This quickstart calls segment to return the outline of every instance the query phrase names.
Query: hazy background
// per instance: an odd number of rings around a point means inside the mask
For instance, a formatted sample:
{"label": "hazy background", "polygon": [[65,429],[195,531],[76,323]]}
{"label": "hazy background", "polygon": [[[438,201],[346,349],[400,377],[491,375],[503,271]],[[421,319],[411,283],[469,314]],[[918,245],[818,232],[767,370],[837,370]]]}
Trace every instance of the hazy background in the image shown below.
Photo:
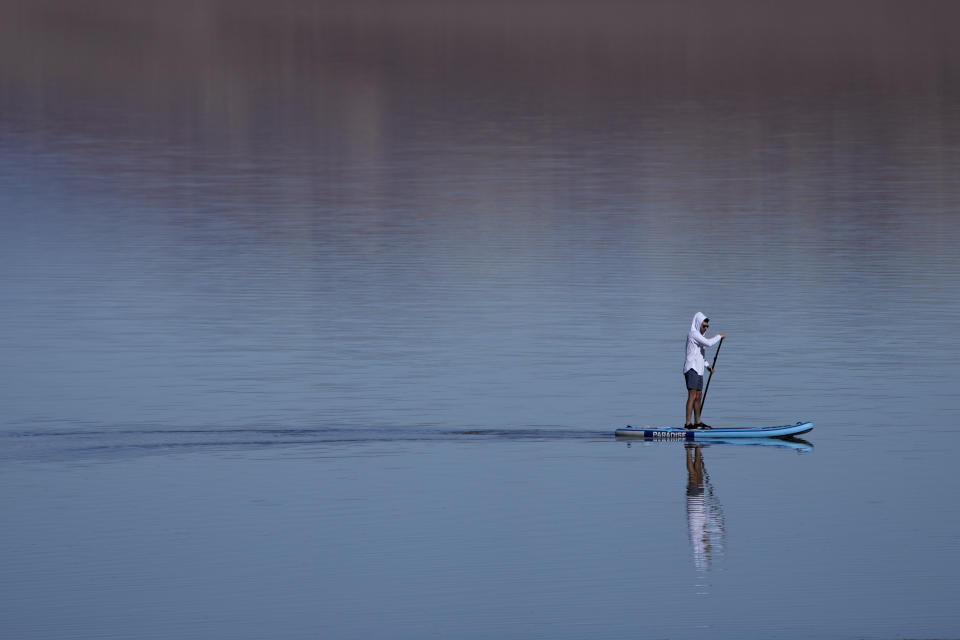
{"label": "hazy background", "polygon": [[[0,627],[20,638],[199,637],[710,637],[855,638],[949,637],[960,632],[954,607],[960,542],[950,462],[958,451],[953,318],[958,315],[960,131],[956,2],[898,2],[85,2],[0,0],[0,407],[0,506],[9,516],[0,538]],[[813,420],[809,442],[705,448],[711,549],[705,562],[682,444],[616,442],[611,431],[625,424],[679,425],[685,395],[681,372],[684,335],[698,309],[727,335],[704,417],[709,423],[757,426]]]}

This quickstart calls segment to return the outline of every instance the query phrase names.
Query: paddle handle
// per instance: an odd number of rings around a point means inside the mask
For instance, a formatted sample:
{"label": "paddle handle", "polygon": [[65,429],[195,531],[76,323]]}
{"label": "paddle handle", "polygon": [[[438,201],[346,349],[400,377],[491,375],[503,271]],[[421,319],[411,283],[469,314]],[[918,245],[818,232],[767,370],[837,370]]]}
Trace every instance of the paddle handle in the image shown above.
{"label": "paddle handle", "polygon": [[720,349],[722,346],[723,338],[721,338],[712,364],[710,373],[707,382],[700,405],[701,422],[702,420],[702,415],[703,409],[709,388],[713,373],[713,368],[715,368]]}

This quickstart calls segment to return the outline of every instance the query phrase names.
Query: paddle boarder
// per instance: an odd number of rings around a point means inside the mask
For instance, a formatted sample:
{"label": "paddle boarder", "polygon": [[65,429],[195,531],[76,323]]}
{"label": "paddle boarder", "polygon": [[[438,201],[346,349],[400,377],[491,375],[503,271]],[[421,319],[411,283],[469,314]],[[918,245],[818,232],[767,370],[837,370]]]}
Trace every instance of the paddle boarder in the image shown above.
{"label": "paddle boarder", "polygon": [[[704,356],[706,347],[712,346],[725,337],[724,333],[718,334],[711,338],[706,338],[705,334],[709,326],[709,319],[701,312],[697,312],[694,316],[686,341],[686,355],[683,369],[686,386],[688,392],[685,409],[685,428],[700,429],[708,429],[712,427],[701,422],[701,407],[703,388],[703,373],[705,368],[712,373],[714,368],[706,364]],[[691,424],[691,412],[695,421]]]}

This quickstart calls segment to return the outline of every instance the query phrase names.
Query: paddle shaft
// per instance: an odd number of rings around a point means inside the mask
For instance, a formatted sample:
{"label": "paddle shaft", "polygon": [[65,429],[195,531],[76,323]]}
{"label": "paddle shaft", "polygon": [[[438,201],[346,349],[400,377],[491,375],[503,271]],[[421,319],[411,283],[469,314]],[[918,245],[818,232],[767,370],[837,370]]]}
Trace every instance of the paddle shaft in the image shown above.
{"label": "paddle shaft", "polygon": [[715,368],[720,349],[722,346],[723,338],[721,338],[711,367],[711,371],[709,376],[707,382],[700,405],[700,410],[701,420],[702,422],[702,415],[703,409],[709,388],[710,382],[712,378],[713,372],[713,368]]}

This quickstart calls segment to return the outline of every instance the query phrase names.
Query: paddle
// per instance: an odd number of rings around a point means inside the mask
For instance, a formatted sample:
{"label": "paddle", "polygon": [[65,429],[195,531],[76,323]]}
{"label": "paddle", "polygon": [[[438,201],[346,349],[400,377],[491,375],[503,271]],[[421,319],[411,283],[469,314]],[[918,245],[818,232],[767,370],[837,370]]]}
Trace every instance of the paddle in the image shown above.
{"label": "paddle", "polygon": [[[700,411],[701,421],[703,420],[702,416],[703,406],[705,402],[709,388],[710,383],[713,374],[713,370],[710,371],[707,382],[700,405]],[[720,349],[722,347],[723,339],[722,337],[718,343],[718,347],[712,364],[711,369],[715,368]]]}

